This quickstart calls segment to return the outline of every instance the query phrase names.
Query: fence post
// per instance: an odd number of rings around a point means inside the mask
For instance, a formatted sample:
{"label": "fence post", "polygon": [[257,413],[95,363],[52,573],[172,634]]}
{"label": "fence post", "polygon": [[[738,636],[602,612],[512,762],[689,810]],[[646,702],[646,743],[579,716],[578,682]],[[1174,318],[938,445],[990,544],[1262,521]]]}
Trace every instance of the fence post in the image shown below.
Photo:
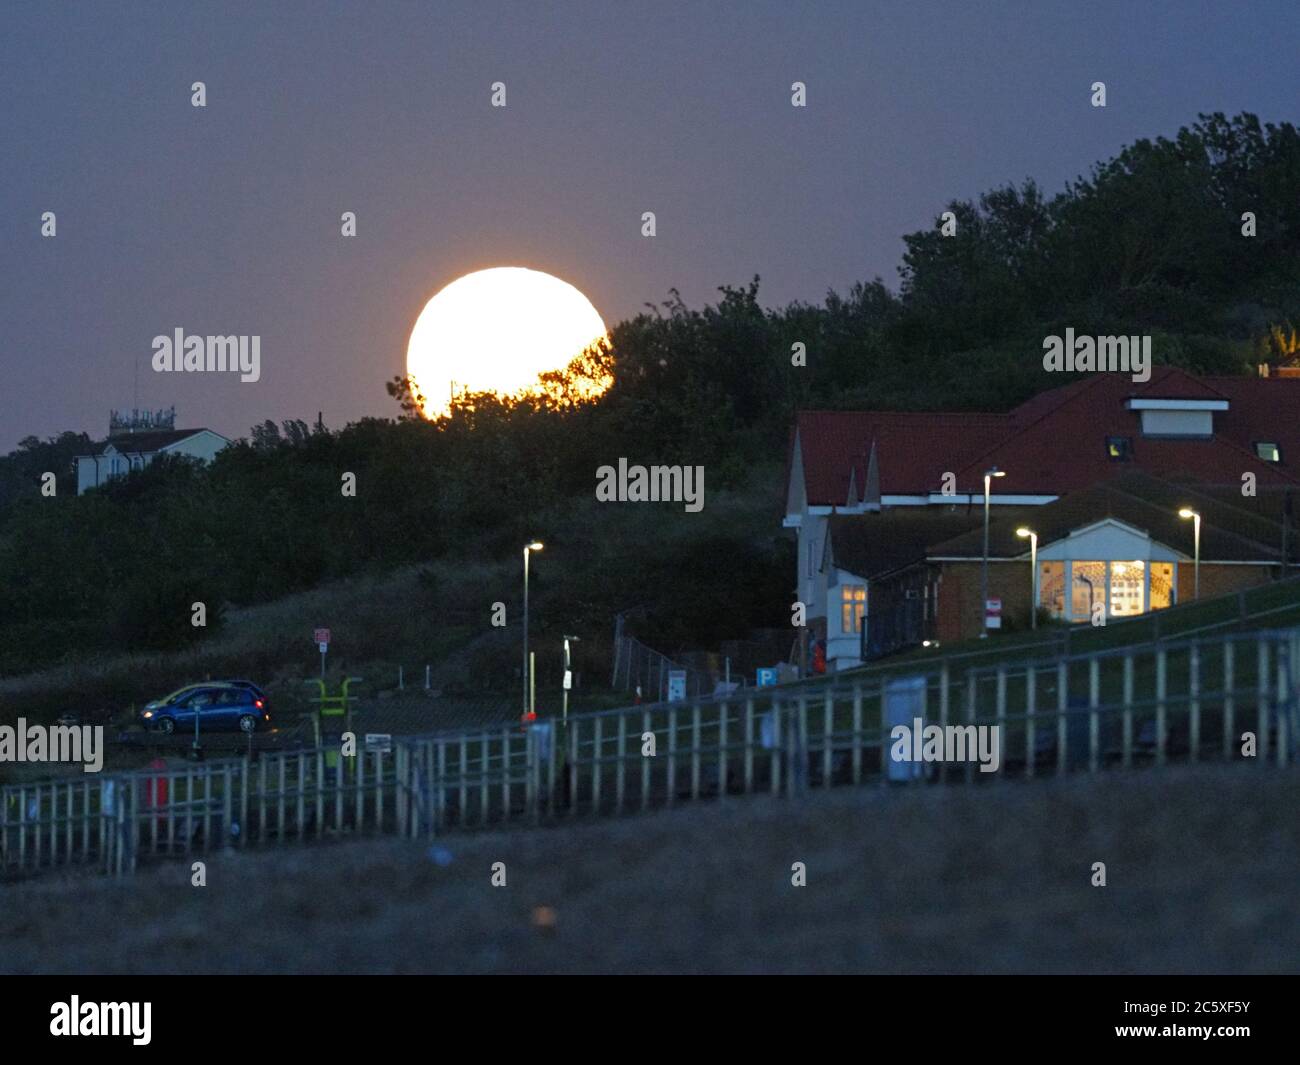
{"label": "fence post", "polygon": [[852,782],[855,786],[860,783],[862,764],[862,716],[863,702],[862,687],[860,682],[856,682],[853,689],[852,706],[852,726],[853,736],[852,759]]}
{"label": "fence post", "polygon": [[249,777],[250,763],[247,753],[242,758],[240,774],[240,830],[238,842],[241,848],[246,848],[249,828],[248,823],[249,795]]}
{"label": "fence post", "polygon": [[692,743],[691,766],[691,799],[698,802],[700,792],[701,744],[701,711],[700,706],[697,701],[692,708]]}
{"label": "fence post", "polygon": [[578,812],[579,786],[578,762],[580,718],[575,717],[569,722],[571,747],[569,760],[570,792],[570,817],[576,817]]}
{"label": "fence post", "polygon": [[1200,645],[1198,640],[1189,647],[1189,762],[1198,762],[1200,741],[1200,689]]}
{"label": "fence post", "polygon": [[833,746],[834,693],[829,688],[824,697],[823,707],[822,764],[822,788],[827,788],[831,787]]}
{"label": "fence post", "polygon": [[1289,752],[1288,718],[1289,714],[1289,659],[1287,645],[1279,638],[1277,642],[1276,659],[1277,685],[1276,694],[1277,742],[1277,766],[1282,767],[1287,764]]}
{"label": "fence post", "polygon": [[1257,756],[1260,765],[1266,764],[1269,747],[1269,713],[1270,679],[1269,652],[1266,637],[1262,634],[1257,637],[1257,672],[1258,711]]}
{"label": "fence post", "polygon": [[[939,723],[944,735],[947,735],[947,727],[950,715],[951,685],[950,669],[947,660],[943,660],[940,671],[940,680]],[[946,760],[941,760],[937,765],[939,783],[945,783],[947,776],[947,765]]]}
{"label": "fence post", "polygon": [[676,764],[676,709],[670,708],[668,712],[668,755],[667,778],[667,791],[666,800],[668,807],[672,806],[675,798]]}
{"label": "fence post", "polygon": [[228,761],[223,767],[223,833],[224,849],[229,849],[234,846],[233,841],[235,830],[234,824],[233,787],[233,778],[232,767]]}
{"label": "fence post", "polygon": [[1223,752],[1225,763],[1233,760],[1234,719],[1235,703],[1235,642],[1230,636],[1225,639],[1223,665],[1224,688],[1223,713]]}
{"label": "fence post", "polygon": [[779,700],[773,697],[770,712],[772,716],[772,747],[770,781],[772,795],[776,796],[780,794],[781,772],[784,741],[781,709]]}
{"label": "fence post", "polygon": [[[648,809],[651,783],[651,769],[652,759],[643,755],[640,757],[641,767],[641,807],[643,811]],[[642,709],[642,736],[651,732],[650,710]],[[638,745],[638,751],[642,750],[643,740]]]}
{"label": "fence post", "polygon": [[[968,725],[974,726],[976,718],[977,687],[978,679],[973,667],[967,671],[967,695],[966,716]],[[974,777],[974,761],[968,758],[964,766],[964,779],[967,784],[973,783]]]}
{"label": "fence post", "polygon": [[1162,648],[1156,652],[1156,713],[1157,765],[1164,766],[1166,758],[1166,737],[1167,669],[1167,652]]}
{"label": "fence post", "polygon": [[729,767],[728,734],[729,702],[723,700],[719,705],[718,795],[720,799],[725,798],[728,792],[728,774]]}
{"label": "fence post", "polygon": [[[485,825],[489,822],[490,814],[491,797],[489,783],[490,747],[490,736],[486,730],[481,734],[480,748],[479,803],[480,809],[479,826]],[[439,827],[443,826],[440,820]]]}
{"label": "fence post", "polygon": [[999,767],[1003,762],[1004,751],[1003,738],[1005,734],[1007,712],[1007,669],[1005,664],[999,664],[997,671],[995,702],[995,710],[997,727]]}
{"label": "fence post", "polygon": [[1130,768],[1132,763],[1132,735],[1134,688],[1134,656],[1126,653],[1123,666],[1122,755],[1122,764],[1125,769]]}
{"label": "fence post", "polygon": [[[410,800],[410,789],[406,777],[408,766],[407,749],[405,744],[398,744],[395,748],[395,812],[396,832],[399,837],[405,838],[407,834],[408,816],[407,807]],[[321,825],[318,820],[317,835],[321,834]],[[322,758],[319,751],[318,759]]]}
{"label": "fence post", "polygon": [[1062,658],[1057,664],[1057,770],[1058,776],[1065,773],[1067,765],[1067,719],[1069,704],[1069,665],[1068,658]]}
{"label": "fence post", "polygon": [[1099,717],[1100,695],[1100,659],[1095,654],[1089,661],[1089,772],[1095,774],[1099,766]]}
{"label": "fence post", "polygon": [[1037,682],[1036,677],[1036,667],[1029,663],[1026,667],[1026,706],[1025,723],[1026,777],[1032,778],[1035,770],[1036,754],[1035,731],[1036,693]]}
{"label": "fence post", "polygon": [[617,729],[617,744],[615,813],[620,815],[623,811],[625,797],[626,723],[625,713],[620,712],[618,716]]}

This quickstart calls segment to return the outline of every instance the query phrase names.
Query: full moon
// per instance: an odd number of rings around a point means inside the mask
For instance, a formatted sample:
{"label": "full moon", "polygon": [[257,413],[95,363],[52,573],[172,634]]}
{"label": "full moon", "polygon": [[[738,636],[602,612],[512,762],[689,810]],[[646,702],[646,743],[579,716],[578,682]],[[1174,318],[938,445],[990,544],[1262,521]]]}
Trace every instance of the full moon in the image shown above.
{"label": "full moon", "polygon": [[425,398],[423,413],[429,418],[448,412],[453,392],[490,392],[506,397],[538,391],[538,374],[563,369],[582,351],[607,335],[605,324],[591,302],[574,286],[543,272],[517,267],[499,267],[470,273],[448,284],[429,300],[415,323],[408,345],[407,372]]}

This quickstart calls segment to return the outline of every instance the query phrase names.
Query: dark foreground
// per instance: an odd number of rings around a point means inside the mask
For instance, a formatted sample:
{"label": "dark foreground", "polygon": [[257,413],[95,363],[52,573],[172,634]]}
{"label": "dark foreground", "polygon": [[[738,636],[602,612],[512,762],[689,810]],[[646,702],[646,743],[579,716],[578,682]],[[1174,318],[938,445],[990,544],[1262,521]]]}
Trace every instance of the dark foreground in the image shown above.
{"label": "dark foreground", "polygon": [[[122,883],[82,875],[0,888],[0,971],[97,973],[282,972],[1297,972],[1300,962],[1300,773],[1253,767],[1177,768],[1087,778],[881,791],[874,787],[791,800],[749,799],[577,826],[446,837],[434,844],[384,841],[303,846],[276,853],[217,854],[207,857],[207,887],[192,887],[189,863],[154,868]],[[806,863],[807,887],[791,886],[793,862]],[[1105,862],[1108,887],[1091,886],[1094,862]],[[506,887],[490,884],[495,862],[505,862]]]}

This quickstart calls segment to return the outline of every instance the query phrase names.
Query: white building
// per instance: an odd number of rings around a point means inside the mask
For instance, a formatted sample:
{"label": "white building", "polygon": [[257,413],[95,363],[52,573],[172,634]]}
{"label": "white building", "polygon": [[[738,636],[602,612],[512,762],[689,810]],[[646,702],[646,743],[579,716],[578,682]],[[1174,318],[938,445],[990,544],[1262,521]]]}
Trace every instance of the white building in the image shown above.
{"label": "white building", "polygon": [[76,456],[76,464],[79,495],[91,488],[104,484],[113,477],[122,476],[135,469],[142,469],[161,454],[185,455],[207,462],[229,444],[229,440],[206,428],[183,430],[154,430],[113,435],[89,455]]}

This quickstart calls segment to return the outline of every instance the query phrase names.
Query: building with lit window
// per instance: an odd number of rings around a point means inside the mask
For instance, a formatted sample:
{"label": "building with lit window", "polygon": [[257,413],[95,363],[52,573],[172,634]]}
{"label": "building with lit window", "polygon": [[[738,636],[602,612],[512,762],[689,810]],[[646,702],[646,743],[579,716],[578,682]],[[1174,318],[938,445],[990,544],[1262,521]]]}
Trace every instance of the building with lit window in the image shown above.
{"label": "building with lit window", "polygon": [[[1031,598],[1048,614],[1071,622],[1088,622],[1099,609],[1109,618],[1133,616],[1192,597],[1195,528],[1177,512],[1187,506],[1201,515],[1201,596],[1210,596],[1276,578],[1282,570],[1282,542],[1289,537],[1291,561],[1300,557],[1289,513],[1291,492],[1300,493],[1300,380],[1284,378],[1199,378],[1166,366],[1138,385],[1122,374],[1099,374],[1037,396],[1008,413],[801,412],[788,453],[785,525],[798,535],[798,591],[813,635],[826,639],[828,670],[860,664],[863,659],[931,638],[952,640],[978,635],[983,625],[985,474],[989,485],[989,599],[1000,599],[1006,627],[1028,624]],[[1038,534],[1038,579],[1030,581],[1029,544],[1015,533],[1022,526]]]}

